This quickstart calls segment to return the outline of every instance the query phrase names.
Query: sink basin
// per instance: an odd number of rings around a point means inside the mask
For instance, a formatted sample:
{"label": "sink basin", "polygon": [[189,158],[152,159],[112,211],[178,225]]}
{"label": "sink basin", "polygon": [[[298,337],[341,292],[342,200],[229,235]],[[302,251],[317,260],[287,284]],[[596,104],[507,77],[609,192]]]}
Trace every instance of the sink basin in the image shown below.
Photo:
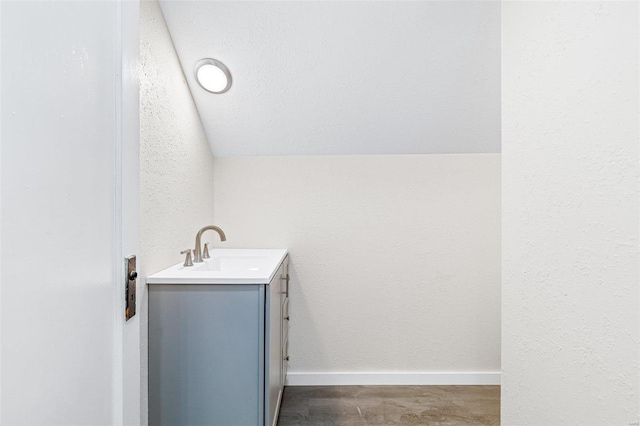
{"label": "sink basin", "polygon": [[[193,271],[244,271],[256,271],[268,265],[269,256],[245,256],[237,254],[223,254],[213,251],[210,258],[205,260],[201,263],[195,263],[193,267]],[[188,269],[186,266],[182,268]]]}
{"label": "sink basin", "polygon": [[150,276],[146,279],[148,284],[268,284],[286,255],[288,251],[281,249],[210,249],[210,258],[201,263],[194,263],[194,266],[186,267],[180,263]]}

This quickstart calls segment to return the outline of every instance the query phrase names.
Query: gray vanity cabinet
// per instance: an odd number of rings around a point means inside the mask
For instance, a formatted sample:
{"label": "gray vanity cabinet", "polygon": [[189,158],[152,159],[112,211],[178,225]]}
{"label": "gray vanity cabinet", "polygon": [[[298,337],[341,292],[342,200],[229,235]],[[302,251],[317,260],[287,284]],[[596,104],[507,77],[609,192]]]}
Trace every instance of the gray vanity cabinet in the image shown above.
{"label": "gray vanity cabinet", "polygon": [[171,425],[271,426],[276,424],[286,373],[288,321],[283,318],[288,314],[288,257],[286,257],[269,284],[163,284],[149,285],[149,422],[150,426]]}

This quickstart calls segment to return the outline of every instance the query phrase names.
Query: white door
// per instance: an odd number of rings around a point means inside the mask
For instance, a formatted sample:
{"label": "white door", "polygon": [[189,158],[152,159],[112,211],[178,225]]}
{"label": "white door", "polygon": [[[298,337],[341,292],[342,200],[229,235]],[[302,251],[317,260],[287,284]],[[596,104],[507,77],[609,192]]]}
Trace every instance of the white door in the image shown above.
{"label": "white door", "polygon": [[0,188],[1,366],[0,422],[4,425],[88,425],[135,424],[139,414],[139,326],[136,319],[124,322],[124,256],[138,250],[137,70],[137,3],[114,1],[77,2],[73,1],[44,2],[2,1],[0,5],[0,75],[1,105]]}

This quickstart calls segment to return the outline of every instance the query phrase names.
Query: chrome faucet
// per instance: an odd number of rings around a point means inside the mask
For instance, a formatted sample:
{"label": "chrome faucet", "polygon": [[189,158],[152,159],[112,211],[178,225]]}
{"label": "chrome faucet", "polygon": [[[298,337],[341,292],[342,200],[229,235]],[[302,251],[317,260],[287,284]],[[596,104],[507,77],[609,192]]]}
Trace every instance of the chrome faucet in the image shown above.
{"label": "chrome faucet", "polygon": [[206,226],[199,230],[196,236],[194,256],[193,262],[199,263],[203,261],[202,253],[201,236],[205,231],[210,230],[216,231],[219,235],[221,241],[226,241],[226,236],[222,229],[216,226],[210,225],[211,226]]}

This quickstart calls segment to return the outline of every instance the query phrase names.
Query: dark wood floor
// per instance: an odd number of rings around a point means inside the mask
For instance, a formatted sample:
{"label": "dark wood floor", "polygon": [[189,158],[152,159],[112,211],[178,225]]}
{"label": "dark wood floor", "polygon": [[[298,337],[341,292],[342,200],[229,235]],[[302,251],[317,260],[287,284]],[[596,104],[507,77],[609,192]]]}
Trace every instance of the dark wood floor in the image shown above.
{"label": "dark wood floor", "polygon": [[500,425],[500,386],[323,386],[321,387],[285,387],[278,426],[301,425],[335,425],[339,426],[364,425]]}

